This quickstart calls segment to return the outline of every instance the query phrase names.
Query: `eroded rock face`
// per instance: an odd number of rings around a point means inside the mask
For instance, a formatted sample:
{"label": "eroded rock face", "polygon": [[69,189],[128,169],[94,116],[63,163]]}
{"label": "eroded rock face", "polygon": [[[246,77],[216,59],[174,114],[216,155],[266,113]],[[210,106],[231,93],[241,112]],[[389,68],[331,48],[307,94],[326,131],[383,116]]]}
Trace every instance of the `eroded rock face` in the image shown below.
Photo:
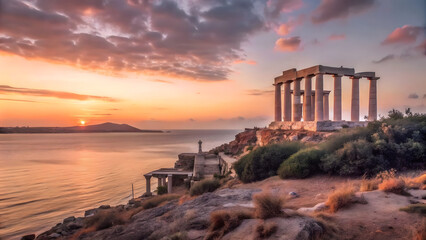
{"label": "eroded rock face", "polygon": [[235,140],[231,141],[230,143],[224,144],[210,151],[213,152],[224,152],[233,155],[237,155],[245,151],[243,150],[250,146],[264,146],[270,144],[279,143],[287,141],[292,141],[311,142],[316,143],[320,142],[324,140],[333,134],[329,132],[316,132],[304,130],[292,130],[270,129],[266,128],[260,129],[254,128],[256,129],[247,129],[243,132],[240,133],[235,136]]}

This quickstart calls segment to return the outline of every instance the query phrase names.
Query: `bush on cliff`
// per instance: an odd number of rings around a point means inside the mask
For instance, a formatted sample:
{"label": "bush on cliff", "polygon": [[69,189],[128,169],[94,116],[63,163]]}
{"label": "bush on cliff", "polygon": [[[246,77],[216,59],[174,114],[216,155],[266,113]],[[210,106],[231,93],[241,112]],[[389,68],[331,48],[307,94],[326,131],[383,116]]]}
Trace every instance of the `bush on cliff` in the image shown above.
{"label": "bush on cliff", "polygon": [[190,190],[190,194],[191,196],[200,195],[207,192],[212,192],[216,190],[216,189],[220,187],[220,183],[219,180],[215,179],[206,179],[195,183],[194,184],[191,188]]}
{"label": "bush on cliff", "polygon": [[236,162],[234,164],[234,168],[240,180],[246,183],[256,181],[262,180],[277,174],[277,171],[281,163],[288,158],[293,154],[300,150],[304,146],[298,142],[287,142],[282,144],[273,144],[258,148],[246,155]]}
{"label": "bush on cliff", "polygon": [[325,153],[324,151],[319,149],[313,148],[307,148],[309,149],[304,149],[292,155],[286,160],[281,164],[278,170],[278,174],[282,179],[289,178],[305,178],[311,175],[320,171],[319,169],[320,159]]}

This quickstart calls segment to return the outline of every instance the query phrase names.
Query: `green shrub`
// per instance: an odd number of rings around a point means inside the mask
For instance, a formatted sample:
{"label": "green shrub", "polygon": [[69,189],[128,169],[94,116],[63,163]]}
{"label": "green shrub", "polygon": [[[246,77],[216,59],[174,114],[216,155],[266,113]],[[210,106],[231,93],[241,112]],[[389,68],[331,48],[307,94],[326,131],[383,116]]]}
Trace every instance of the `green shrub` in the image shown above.
{"label": "green shrub", "polygon": [[321,159],[322,164],[321,165],[323,171],[328,173],[341,175],[348,176],[359,176],[365,174],[368,176],[374,175],[374,174],[389,168],[389,164],[381,155],[377,155],[373,153],[373,145],[365,140],[363,139],[347,142],[342,148],[338,150],[331,154],[327,155]]}
{"label": "green shrub", "polygon": [[158,186],[157,189],[157,194],[160,195],[167,194],[168,192],[167,186]]}
{"label": "green shrub", "polygon": [[288,178],[305,178],[319,171],[320,158],[324,155],[324,151],[318,149],[312,148],[301,150],[293,155],[282,163],[278,171],[278,175],[283,179]]}
{"label": "green shrub", "polygon": [[257,148],[234,163],[234,168],[240,180],[246,183],[256,181],[262,180],[277,174],[277,171],[281,163],[293,154],[300,150],[303,145],[298,142],[288,142],[281,144],[275,144],[269,145],[262,147]]}
{"label": "green shrub", "polygon": [[220,187],[220,182],[216,179],[206,179],[195,183],[194,184],[190,189],[190,194],[191,196],[200,195],[207,192],[212,192],[216,190],[216,189]]}

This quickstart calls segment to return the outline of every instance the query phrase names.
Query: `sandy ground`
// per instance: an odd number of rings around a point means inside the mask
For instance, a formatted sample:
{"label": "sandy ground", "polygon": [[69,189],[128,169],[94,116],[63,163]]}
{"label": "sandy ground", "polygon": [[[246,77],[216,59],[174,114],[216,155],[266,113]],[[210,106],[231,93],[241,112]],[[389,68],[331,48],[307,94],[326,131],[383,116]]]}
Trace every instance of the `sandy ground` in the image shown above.
{"label": "sandy ground", "polygon": [[[374,191],[361,193],[368,202],[367,204],[354,204],[347,208],[340,210],[334,214],[330,214],[331,218],[329,221],[339,229],[338,239],[360,239],[364,240],[371,239],[383,240],[396,239],[415,239],[417,230],[420,228],[425,220],[420,214],[408,213],[398,210],[410,204],[410,200],[426,203],[421,197],[426,195],[426,190],[410,190],[412,197],[403,196],[378,190]],[[297,209],[303,207],[312,207],[317,204],[326,201],[329,193],[338,188],[352,185],[359,189],[361,179],[321,176],[315,176],[307,179],[297,180],[283,180],[277,177],[273,177],[262,181],[248,184],[238,184],[233,188],[254,188],[284,196],[288,196],[288,192],[295,192],[300,196],[296,198],[286,197],[286,208]]]}

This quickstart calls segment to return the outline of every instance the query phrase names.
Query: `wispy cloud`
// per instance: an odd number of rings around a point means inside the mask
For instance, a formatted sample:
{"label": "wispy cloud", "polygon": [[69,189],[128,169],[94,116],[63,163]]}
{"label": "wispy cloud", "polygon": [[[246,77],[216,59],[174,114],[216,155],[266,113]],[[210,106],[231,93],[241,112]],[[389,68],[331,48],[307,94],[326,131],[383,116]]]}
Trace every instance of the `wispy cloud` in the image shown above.
{"label": "wispy cloud", "polygon": [[419,97],[419,95],[415,93],[410,93],[412,94],[409,94],[408,98],[411,99],[418,99]]}
{"label": "wispy cloud", "polygon": [[273,91],[275,90],[264,90],[254,89],[250,89],[252,90],[247,90],[246,93],[248,95],[256,96],[269,95],[275,92]]}
{"label": "wispy cloud", "polygon": [[342,34],[333,34],[329,36],[328,39],[331,40],[342,40],[346,39],[346,35]]}
{"label": "wispy cloud", "polygon": [[159,79],[152,79],[154,80],[149,80],[153,82],[164,83],[169,84],[173,84],[173,82],[171,81]]}
{"label": "wispy cloud", "polygon": [[0,85],[0,94],[5,94],[24,95],[42,97],[50,97],[64,99],[77,100],[81,101],[94,100],[110,102],[115,102],[119,100],[109,97],[79,94],[70,92],[57,91],[40,89],[21,88],[13,87],[5,85]]}
{"label": "wispy cloud", "polygon": [[377,64],[389,61],[395,59],[395,55],[394,54],[390,54],[378,60],[372,60],[374,61],[372,62]]}
{"label": "wispy cloud", "polygon": [[313,11],[312,16],[312,22],[318,24],[327,22],[332,20],[343,19],[350,17],[349,16],[361,13],[369,9],[373,6],[376,1],[374,0],[321,0],[321,2],[317,8]]}
{"label": "wispy cloud", "polygon": [[256,65],[257,63],[257,62],[253,60],[237,60],[233,62],[236,64],[241,64]]}
{"label": "wispy cloud", "polygon": [[12,101],[21,102],[36,103],[40,103],[42,102],[29,100],[16,99],[0,98],[0,101]]}

